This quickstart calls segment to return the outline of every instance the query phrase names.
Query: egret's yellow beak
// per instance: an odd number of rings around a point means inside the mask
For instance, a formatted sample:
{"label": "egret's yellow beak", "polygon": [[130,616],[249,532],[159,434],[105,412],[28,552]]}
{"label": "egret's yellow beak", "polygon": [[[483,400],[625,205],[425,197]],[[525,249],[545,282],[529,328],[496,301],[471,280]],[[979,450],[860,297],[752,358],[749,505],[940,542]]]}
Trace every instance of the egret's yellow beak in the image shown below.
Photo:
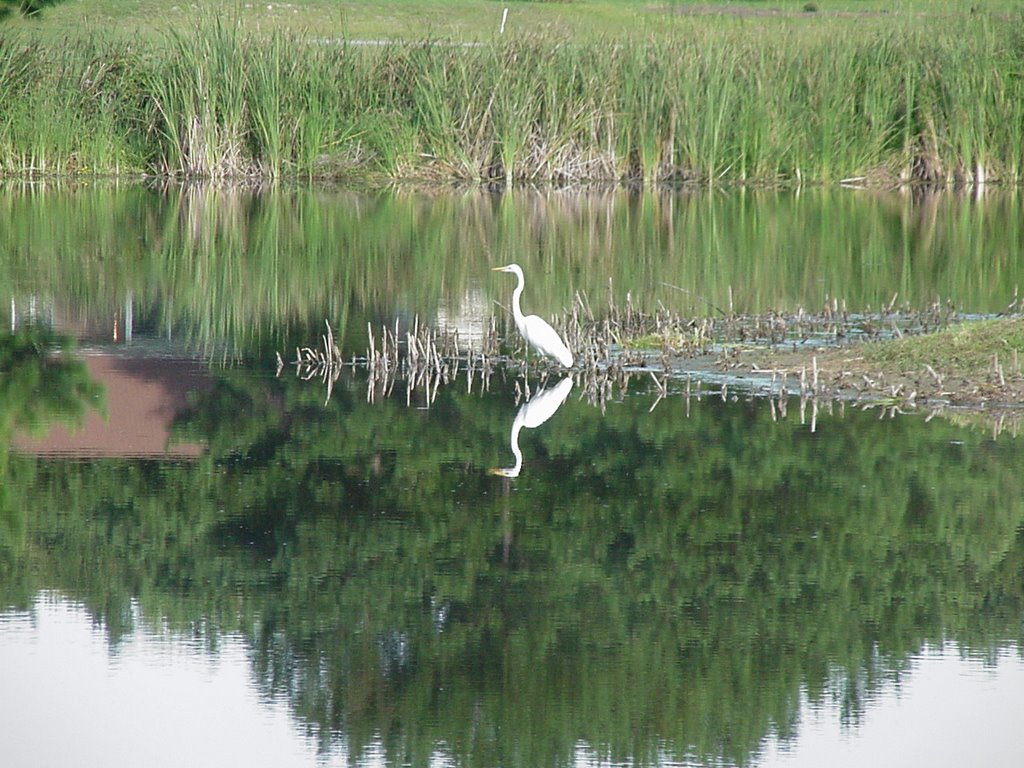
{"label": "egret's yellow beak", "polygon": [[499,267],[494,267],[493,266],[492,271],[504,271],[506,267],[502,266],[497,266]]}

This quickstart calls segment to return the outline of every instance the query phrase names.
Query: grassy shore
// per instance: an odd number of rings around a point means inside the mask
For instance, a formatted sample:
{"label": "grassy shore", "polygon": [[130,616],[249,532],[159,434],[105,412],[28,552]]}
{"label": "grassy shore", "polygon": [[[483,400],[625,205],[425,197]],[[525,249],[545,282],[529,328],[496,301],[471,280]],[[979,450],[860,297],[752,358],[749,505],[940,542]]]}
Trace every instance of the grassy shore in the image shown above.
{"label": "grassy shore", "polygon": [[[52,7],[37,30],[22,22],[0,26],[0,175],[150,174],[179,178],[281,180],[375,178],[512,183],[602,181],[787,184],[849,181],[879,185],[918,182],[946,184],[1019,183],[1024,176],[1024,22],[1010,12],[884,13],[876,10],[859,16],[798,12],[739,14],[696,14],[687,2],[653,9],[633,3],[516,5],[514,16],[556,14],[562,23],[509,28],[503,36],[474,27],[457,36],[438,37],[429,22],[419,27],[422,38],[366,42],[351,16],[379,14],[382,4],[366,3],[343,13],[322,8],[325,25],[300,29],[290,18],[255,17],[244,3],[223,18],[142,27],[137,40],[120,24],[100,33],[98,12],[85,31],[58,36],[54,24],[66,7]],[[605,30],[615,9],[643,19],[616,33]],[[575,35],[567,21],[591,13],[597,30]],[[412,6],[398,2],[396,29],[409,30]],[[287,17],[320,5],[295,3]],[[486,4],[491,22],[500,6]]]}
{"label": "grassy shore", "polygon": [[959,323],[931,333],[838,346],[803,345],[799,348],[751,349],[730,361],[726,367],[733,370],[750,370],[780,378],[789,377],[790,382],[802,381],[800,392],[821,398],[848,397],[870,401],[884,400],[894,405],[933,405],[948,404],[967,407],[1020,408],[1024,403],[1024,318],[1016,316]]}

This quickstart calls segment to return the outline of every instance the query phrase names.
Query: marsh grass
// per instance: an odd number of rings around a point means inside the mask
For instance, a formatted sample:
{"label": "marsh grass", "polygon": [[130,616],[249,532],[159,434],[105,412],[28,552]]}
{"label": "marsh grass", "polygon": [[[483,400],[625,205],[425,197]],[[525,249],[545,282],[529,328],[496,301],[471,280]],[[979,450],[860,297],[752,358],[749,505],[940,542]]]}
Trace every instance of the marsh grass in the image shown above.
{"label": "marsh grass", "polygon": [[87,39],[78,40],[67,48],[41,49],[18,40],[0,38],[0,172],[7,170],[46,174],[65,174],[93,168],[115,173],[139,167],[140,161],[130,129],[120,121],[126,116],[116,94],[127,91],[125,60],[120,51]]}
{"label": "marsh grass", "polygon": [[1001,367],[1012,368],[1013,374],[1022,374],[1020,355],[1024,352],[1024,319],[1018,316],[959,324],[932,334],[895,340],[886,344],[866,345],[861,352],[867,361],[892,367],[901,370],[918,370],[928,365],[937,370],[965,376],[989,368]]}
{"label": "marsh grass", "polygon": [[267,180],[375,175],[387,178],[519,182],[613,181],[786,184],[854,180],[872,184],[1020,182],[1024,158],[1024,42],[1014,25],[983,17],[953,16],[859,28],[827,22],[807,27],[699,26],[693,34],[591,42],[511,36],[475,46],[437,40],[369,46],[278,33],[262,34],[229,21],[213,20],[190,32],[175,32],[144,52],[126,43],[71,36],[58,45],[0,32],[0,173],[142,172],[184,178]]}

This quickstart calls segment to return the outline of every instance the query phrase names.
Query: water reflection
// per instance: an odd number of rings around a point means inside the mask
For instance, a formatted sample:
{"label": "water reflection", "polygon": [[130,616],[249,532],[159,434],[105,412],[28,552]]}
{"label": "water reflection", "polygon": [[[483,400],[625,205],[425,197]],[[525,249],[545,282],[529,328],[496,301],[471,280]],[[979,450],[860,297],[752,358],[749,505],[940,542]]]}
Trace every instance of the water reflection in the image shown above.
{"label": "water reflection", "polygon": [[103,393],[103,411],[93,407],[72,425],[58,422],[50,424],[38,423],[35,435],[19,431],[13,443],[16,450],[30,453],[59,455],[80,458],[94,458],[104,456],[130,456],[154,458],[196,458],[203,448],[199,443],[173,442],[171,432],[175,421],[189,409],[189,397],[209,389],[211,380],[208,370],[195,361],[156,356],[139,356],[94,349],[75,361],[83,368],[91,387]]}
{"label": "water reflection", "polygon": [[[286,697],[267,696],[260,680],[253,677],[250,642],[242,635],[224,634],[214,650],[150,621],[133,605],[136,628],[112,648],[104,627],[83,605],[55,593],[41,592],[26,611],[0,611],[0,676],[6,689],[0,703],[5,765],[13,766],[179,766],[308,766],[383,765],[399,762],[392,741],[379,731],[356,753],[344,731],[318,743],[296,719]],[[785,735],[773,727],[745,764],[766,767],[904,765],[908,748],[922,765],[1014,766],[1024,752],[1024,734],[1018,726],[1024,703],[1024,660],[1007,650],[987,661],[974,658],[952,643],[922,650],[896,678],[885,681],[872,690],[872,705],[856,723],[845,722],[835,699],[800,693],[801,722]],[[694,750],[682,753],[654,743],[644,756],[621,753],[606,739],[596,739],[585,731],[567,735],[563,765],[594,766],[625,762],[698,766],[704,762]],[[412,765],[536,765],[528,760],[499,754],[494,761],[459,751],[438,732]]]}
{"label": "water reflection", "polygon": [[512,467],[491,469],[493,474],[510,478],[518,477],[522,467],[523,455],[519,445],[519,434],[524,427],[531,429],[537,428],[553,416],[564,402],[573,386],[572,377],[565,377],[557,384],[549,388],[542,388],[520,407],[513,421],[510,436],[510,446],[516,462]]}
{"label": "water reflection", "polygon": [[[892,686],[912,673],[923,649],[951,643],[964,653],[996,659],[1019,644],[1024,602],[1024,498],[1019,471],[1024,445],[934,419],[877,419],[873,413],[820,414],[815,433],[795,418],[773,418],[767,403],[667,397],[649,414],[653,395],[627,394],[602,410],[570,397],[567,381],[545,391],[559,407],[558,430],[540,430],[532,437],[546,461],[534,463],[521,492],[499,496],[483,470],[497,462],[494,434],[507,428],[509,391],[443,388],[430,412],[408,407],[401,395],[367,405],[363,378],[342,376],[330,403],[303,382],[223,369],[174,426],[174,433],[207,448],[190,462],[115,457],[74,462],[16,452],[7,457],[0,514],[0,605],[32,612],[42,594],[66,594],[117,657],[147,632],[218,657],[224,647],[243,658],[259,697],[286,706],[322,755],[342,748],[348,760],[425,765],[442,754],[463,765],[569,765],[582,761],[749,763],[762,758],[773,738],[788,752],[800,745],[810,715],[825,708],[844,725],[830,739],[869,720]],[[169,671],[156,688],[179,704],[192,698]],[[32,681],[22,680],[4,691],[14,701],[31,697]],[[99,695],[93,710],[116,718],[124,711]],[[192,663],[164,649],[185,671]],[[0,636],[21,631],[7,623]]]}
{"label": "water reflection", "polygon": [[[816,768],[823,765],[838,768],[905,765],[942,766],[980,765],[1010,767],[1018,764],[1024,752],[1024,732],[1019,726],[1020,714],[1024,709],[1024,662],[1018,653],[1007,650],[988,662],[974,658],[952,643],[920,652],[899,679],[885,685],[873,694],[871,705],[855,725],[843,721],[841,712],[830,700],[816,703],[804,697],[800,707],[804,714],[794,739],[769,738],[754,763],[765,768]],[[983,738],[970,738],[968,734],[984,734]]]}
{"label": "water reflection", "polygon": [[240,190],[142,188],[32,191],[0,187],[5,226],[0,229],[0,302],[11,307],[12,320],[45,310],[59,328],[75,335],[125,343],[145,332],[172,338],[191,351],[235,357],[270,353],[318,338],[326,318],[332,322],[345,355],[366,350],[366,321],[420,318],[434,325],[469,314],[468,332],[480,327],[470,308],[507,300],[507,287],[482,278],[497,259],[515,258],[530,275],[544,276],[527,286],[526,302],[547,308],[545,317],[571,306],[578,291],[597,314],[630,294],[635,306],[652,311],[661,304],[673,311],[704,316],[712,305],[726,311],[815,310],[837,299],[853,312],[889,303],[895,296],[917,308],[948,300],[965,312],[999,312],[1016,300],[1015,287],[1024,281],[1024,218],[1019,195],[991,193],[978,202],[940,193],[919,201],[897,194],[837,190],[715,193],[609,190],[417,195],[397,191],[293,190],[264,193]]}
{"label": "water reflection", "polygon": [[48,328],[35,325],[24,325],[9,333],[0,330],[0,457],[4,453],[9,442],[18,434],[39,437],[55,422],[67,430],[79,428],[84,420],[105,410],[105,390],[92,377],[85,363],[73,352],[74,344],[71,339],[56,334]]}
{"label": "water reflection", "polygon": [[[0,613],[0,677],[4,682],[4,696],[0,697],[3,761],[10,768],[92,766],[264,766],[277,768],[328,763],[317,759],[315,746],[292,721],[286,701],[265,698],[252,679],[248,647],[241,636],[221,636],[216,653],[195,645],[185,637],[143,626],[124,638],[113,652],[97,619],[80,605],[52,593],[41,593],[26,612]],[[343,755],[334,754],[330,764],[346,765]]]}
{"label": "water reflection", "polygon": [[[274,351],[317,338],[330,318],[345,358],[366,349],[366,323],[438,315],[468,333],[502,287],[478,283],[492,255],[520,259],[537,275],[538,306],[567,306],[578,287],[596,310],[609,287],[647,307],[693,295],[736,310],[845,297],[852,304],[953,297],[967,310],[1003,309],[1022,275],[1020,202],[1011,196],[971,203],[943,196],[924,206],[890,195],[478,194],[169,192],[132,191],[1,197],[8,215],[0,232],[0,299],[11,299],[11,333],[0,342],[0,644],[4,737],[57,732],[101,744],[113,721],[166,746],[153,721],[186,741],[258,747],[219,763],[294,765],[310,760],[422,765],[551,766],[596,762],[746,764],[799,757],[832,765],[851,736],[904,714],[916,680],[939,678],[917,723],[954,711],[961,696],[993,726],[948,724],[946,731],[997,763],[1022,750],[999,716],[1020,711],[1019,662],[1024,595],[1024,441],[921,415],[884,420],[855,410],[818,413],[813,428],[769,400],[691,399],[626,384],[596,407],[569,395],[568,378],[522,405],[511,426],[512,474],[523,471],[520,432],[559,414],[557,426],[530,435],[536,456],[516,493],[498,495],[486,469],[502,463],[512,391],[500,372],[477,387],[433,386],[428,410],[410,407],[407,392],[366,402],[372,381],[353,365],[339,375],[329,396],[295,377],[269,378]],[[158,444],[129,456],[89,449],[68,460],[13,437],[63,421],[77,425],[102,402],[89,365],[41,355],[40,320],[79,337],[136,349],[160,336],[176,351],[230,348],[257,368],[188,368],[176,360],[145,380],[171,394],[172,409],[150,415]],[[962,676],[1009,693],[974,697],[928,664],[935,652]],[[29,753],[26,762],[78,765],[80,755]],[[152,762],[110,747],[97,764]],[[179,763],[204,765],[204,757],[165,749]],[[203,704],[208,699],[240,719],[226,723]],[[988,660],[989,679],[959,656]],[[188,446],[187,461],[160,448]]]}

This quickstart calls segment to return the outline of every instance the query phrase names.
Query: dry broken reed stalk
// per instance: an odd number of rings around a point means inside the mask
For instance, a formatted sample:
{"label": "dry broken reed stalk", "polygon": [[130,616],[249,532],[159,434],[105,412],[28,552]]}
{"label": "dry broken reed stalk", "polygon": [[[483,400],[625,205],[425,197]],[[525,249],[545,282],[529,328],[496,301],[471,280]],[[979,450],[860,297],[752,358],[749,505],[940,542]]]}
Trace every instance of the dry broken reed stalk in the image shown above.
{"label": "dry broken reed stalk", "polygon": [[[497,341],[491,333],[486,336],[482,348],[476,349],[460,344],[457,332],[440,332],[416,318],[410,328],[402,330],[398,321],[391,325],[382,325],[375,329],[371,323],[367,324],[368,346],[363,355],[354,355],[346,360],[335,339],[330,323],[325,321],[326,333],[322,335],[319,346],[297,346],[293,364],[297,376],[305,380],[318,378],[326,384],[328,401],[343,369],[365,369],[367,373],[367,401],[372,402],[391,394],[397,381],[405,381],[407,401],[411,405],[413,394],[421,390],[425,392],[425,404],[432,405],[441,386],[451,384],[464,370],[470,393],[477,379],[482,390],[487,388],[495,368]],[[286,365],[282,356],[277,353],[277,374],[281,374]]]}
{"label": "dry broken reed stalk", "polygon": [[[367,402],[373,402],[391,395],[398,381],[405,383],[407,405],[417,402],[428,407],[434,403],[439,391],[464,375],[467,393],[488,391],[495,373],[512,372],[521,379],[520,396],[528,399],[536,386],[543,386],[554,370],[547,361],[522,359],[500,352],[497,328],[493,322],[479,344],[472,346],[460,342],[458,332],[441,332],[416,318],[410,327],[402,329],[399,322],[377,326],[367,325],[368,346],[364,353],[346,359],[336,341],[329,321],[318,345],[297,346],[292,364],[298,377],[306,381],[316,379],[326,384],[328,401],[344,369],[365,370],[367,377]],[[595,404],[603,404],[627,387],[630,372],[611,354],[608,339],[611,326],[606,324],[587,333],[587,326],[578,318],[576,324],[570,324],[574,338],[586,351],[575,374],[582,384],[582,397]],[[284,358],[277,353],[277,372],[280,376],[286,366]]]}
{"label": "dry broken reed stalk", "polygon": [[[296,367],[296,375],[307,381],[318,377],[327,387],[327,396],[325,403],[329,401],[335,384],[340,376],[344,362],[341,357],[342,353],[336,342],[329,321],[325,321],[326,331],[321,337],[321,346],[315,346],[296,347],[296,357],[292,364]],[[286,364],[281,355],[277,352],[277,374],[279,377]]]}
{"label": "dry broken reed stalk", "polygon": [[375,336],[372,326],[368,324],[369,347],[365,359],[368,373],[367,392],[368,403],[390,395],[398,379],[406,381],[406,402],[411,405],[413,393],[421,389],[425,391],[425,404],[429,407],[435,400],[439,389],[455,380],[462,366],[471,367],[475,361],[469,356],[464,357],[460,349],[457,332],[442,334],[425,324],[421,324],[417,316],[412,326],[403,333],[397,320],[392,328],[384,324]]}

